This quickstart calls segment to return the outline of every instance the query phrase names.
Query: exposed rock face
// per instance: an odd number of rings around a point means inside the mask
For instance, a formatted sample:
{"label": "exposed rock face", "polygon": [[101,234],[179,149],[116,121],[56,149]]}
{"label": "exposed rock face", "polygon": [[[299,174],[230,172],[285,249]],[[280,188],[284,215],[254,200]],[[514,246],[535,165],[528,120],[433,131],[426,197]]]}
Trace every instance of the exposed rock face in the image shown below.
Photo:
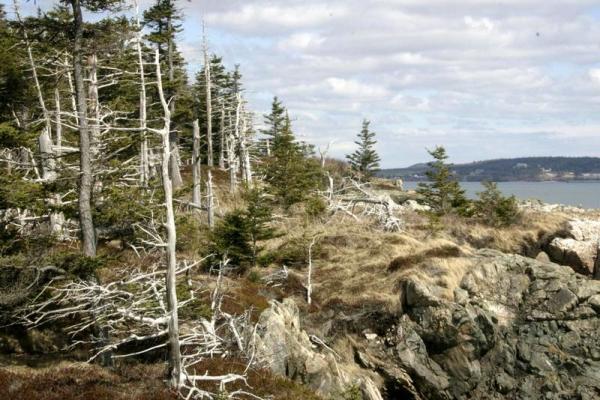
{"label": "exposed rock face", "polygon": [[[297,308],[293,302],[276,303],[261,316],[263,356],[272,361],[271,368],[279,373],[306,383],[325,395],[336,393],[349,382],[360,382],[364,399],[427,399],[438,400],[461,399],[600,399],[600,283],[557,264],[489,250],[481,250],[475,256],[475,267],[465,275],[450,301],[442,296],[442,288],[409,278],[403,284],[403,313],[381,337],[360,326],[366,334],[353,337],[354,358],[363,370],[337,362],[333,354],[317,351],[305,332],[300,329]],[[370,379],[368,372],[376,372],[381,378]],[[367,388],[376,394],[367,395]],[[374,384],[380,385],[374,392]]]}
{"label": "exposed rock face", "polygon": [[527,399],[589,399],[600,397],[600,282],[590,280],[563,267],[518,256],[483,250],[477,254],[478,265],[463,278],[459,289],[455,290],[455,301],[435,300],[436,287],[428,288],[410,281],[405,283],[408,294],[418,289],[420,294],[407,296],[406,313],[387,334],[386,345],[371,351],[389,354],[388,362],[408,372],[424,399],[502,399],[506,398]]}
{"label": "exposed rock face", "polygon": [[272,301],[271,307],[262,313],[259,320],[259,339],[257,356],[265,362],[267,367],[275,373],[307,385],[322,395],[331,396],[340,396],[352,386],[359,386],[364,399],[373,400],[382,400],[382,396],[377,386],[369,376],[369,371],[361,371],[356,367],[343,362],[340,357],[330,349],[324,348],[322,352],[318,351],[318,347],[312,343],[308,334],[300,326],[299,310],[293,299],[285,299],[282,303]]}
{"label": "exposed rock face", "polygon": [[568,223],[568,232],[571,237],[567,238],[556,238],[548,245],[548,252],[551,259],[558,263],[571,266],[575,271],[583,274],[600,278],[600,272],[596,267],[598,260],[600,237],[600,221],[588,220],[573,220]]}

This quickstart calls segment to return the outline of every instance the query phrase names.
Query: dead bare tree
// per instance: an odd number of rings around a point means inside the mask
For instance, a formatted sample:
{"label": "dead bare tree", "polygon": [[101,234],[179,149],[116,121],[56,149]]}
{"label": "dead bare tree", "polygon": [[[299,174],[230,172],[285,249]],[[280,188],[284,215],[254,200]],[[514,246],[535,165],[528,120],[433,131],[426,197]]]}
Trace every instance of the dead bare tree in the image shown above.
{"label": "dead bare tree", "polygon": [[213,189],[212,174],[210,170],[208,170],[207,177],[207,214],[208,224],[211,229],[214,227],[214,198]]}
{"label": "dead bare tree", "polygon": [[18,0],[13,0],[15,14],[21,27],[29,61],[35,88],[40,107],[42,111],[46,127],[48,137],[51,139],[52,135],[52,123],[50,114],[45,104],[43,94],[38,77],[37,68],[33,56],[32,50],[27,31],[20,15],[20,9]]}
{"label": "dead bare tree", "polygon": [[311,305],[312,301],[312,279],[313,269],[312,254],[312,250],[318,239],[320,235],[316,233],[312,238],[310,243],[308,247],[308,265],[307,282],[306,286],[307,294],[307,304]]}
{"label": "dead bare tree", "polygon": [[200,208],[201,204],[201,168],[200,145],[200,132],[198,119],[193,122],[193,139],[192,162],[192,184],[193,188],[192,193],[192,203]]}
{"label": "dead bare tree", "polygon": [[208,167],[213,167],[214,162],[213,159],[212,125],[212,96],[211,67],[208,52],[208,44],[206,34],[204,31],[204,24],[203,27],[203,52],[205,68],[204,69],[205,74],[206,104],[206,120],[207,128],[206,132],[207,140],[207,163]]}
{"label": "dead bare tree", "polygon": [[136,41],[136,48],[138,63],[138,67],[140,83],[140,89],[139,122],[141,139],[140,150],[140,185],[143,187],[147,186],[150,176],[147,130],[147,101],[144,62],[142,48],[142,34],[138,1],[134,0],[136,12],[136,26],[137,30]]}
{"label": "dead bare tree", "polygon": [[162,174],[163,190],[165,198],[167,240],[165,244],[166,250],[167,271],[166,276],[167,308],[169,319],[168,325],[169,345],[169,363],[170,385],[175,388],[180,388],[182,374],[181,365],[181,358],[179,338],[178,307],[178,302],[176,290],[176,231],[173,204],[173,190],[169,170],[169,162],[171,158],[170,139],[170,131],[171,115],[169,105],[163,90],[159,51],[155,52],[155,61],[157,85],[160,101],[164,114],[163,118],[164,124],[162,130],[155,130],[162,138]]}

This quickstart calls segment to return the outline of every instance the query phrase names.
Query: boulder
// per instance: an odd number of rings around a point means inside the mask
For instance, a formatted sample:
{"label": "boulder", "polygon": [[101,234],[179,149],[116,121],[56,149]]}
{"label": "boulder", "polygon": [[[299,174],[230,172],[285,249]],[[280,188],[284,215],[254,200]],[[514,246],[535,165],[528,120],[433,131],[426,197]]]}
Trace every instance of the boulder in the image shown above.
{"label": "boulder", "polygon": [[600,221],[585,219],[577,219],[567,222],[567,233],[569,237],[565,238],[554,238],[547,247],[548,254],[551,260],[557,263],[570,266],[577,272],[585,275],[592,276],[597,279],[600,278],[600,261],[598,256],[600,247]]}
{"label": "boulder", "polygon": [[593,275],[598,251],[598,241],[580,241],[570,238],[554,238],[548,246],[548,252],[552,260],[563,265],[567,265],[571,267],[577,272],[586,275]]}
{"label": "boulder", "polygon": [[307,332],[301,329],[299,308],[292,299],[288,298],[282,302],[272,301],[270,307],[261,314],[258,322],[257,357],[274,373],[305,384],[323,396],[334,397],[339,396],[350,387],[355,386],[360,387],[364,400],[382,400],[381,394],[367,371],[360,372],[354,365],[346,365],[331,349],[325,348],[321,353],[311,341]]}

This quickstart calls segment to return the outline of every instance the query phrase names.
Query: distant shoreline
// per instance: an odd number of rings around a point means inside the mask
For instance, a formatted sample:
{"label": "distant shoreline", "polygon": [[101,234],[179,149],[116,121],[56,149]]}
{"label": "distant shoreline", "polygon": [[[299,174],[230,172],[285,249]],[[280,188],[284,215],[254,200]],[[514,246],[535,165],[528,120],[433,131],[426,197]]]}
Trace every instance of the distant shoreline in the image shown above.
{"label": "distant shoreline", "polygon": [[[600,179],[574,179],[570,180],[493,180],[493,182],[500,183],[600,183]],[[387,177],[384,179],[400,179],[404,182],[414,182],[418,183],[423,182],[429,182],[425,179],[407,179],[400,177]],[[479,183],[486,182],[486,180],[458,180],[458,182],[463,183]]]}

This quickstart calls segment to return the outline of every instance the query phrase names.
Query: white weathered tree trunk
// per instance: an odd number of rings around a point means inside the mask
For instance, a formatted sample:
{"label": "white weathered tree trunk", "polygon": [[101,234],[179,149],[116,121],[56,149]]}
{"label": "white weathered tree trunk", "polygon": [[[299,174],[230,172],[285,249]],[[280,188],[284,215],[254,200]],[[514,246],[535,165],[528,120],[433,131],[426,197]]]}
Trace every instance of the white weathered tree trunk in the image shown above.
{"label": "white weathered tree trunk", "polygon": [[[72,113],[74,114],[75,122],[78,126],[79,124],[79,118],[77,110],[77,104],[75,90],[73,82],[73,78],[70,70],[71,69],[67,70],[67,78],[69,86],[71,102]],[[65,60],[65,64],[68,65],[69,63],[68,57],[66,57]]]}
{"label": "white weathered tree trunk", "polygon": [[162,143],[162,154],[161,173],[165,198],[167,239],[166,246],[166,256],[167,266],[166,279],[167,303],[169,318],[168,326],[169,346],[169,361],[170,385],[174,388],[179,388],[181,384],[182,374],[181,357],[179,335],[178,312],[178,302],[176,290],[176,232],[173,202],[172,184],[169,172],[169,162],[171,157],[169,132],[170,134],[170,120],[171,116],[169,106],[163,92],[159,53],[157,49],[155,56],[155,61],[158,91],[164,114],[164,125],[161,133]]}
{"label": "white weathered tree trunk", "polygon": [[41,174],[42,180],[48,181],[52,181],[56,179],[56,168],[52,143],[47,130],[45,128],[38,138],[39,150],[41,158]]}
{"label": "white weathered tree trunk", "polygon": [[214,198],[213,191],[212,174],[209,168],[207,179],[207,214],[208,224],[210,228],[214,228]]}
{"label": "white weathered tree trunk", "polygon": [[211,73],[210,62],[208,54],[208,47],[205,35],[203,50],[204,54],[205,70],[206,96],[206,125],[207,129],[206,133],[207,137],[207,164],[209,167],[213,167],[213,154],[212,131],[212,104],[211,81]]}
{"label": "white weathered tree trunk", "polygon": [[60,94],[57,86],[55,89],[55,103],[56,113],[55,136],[55,142],[56,146],[59,150],[58,149],[59,153],[62,146],[62,128],[61,109]]}
{"label": "white weathered tree trunk", "polygon": [[33,79],[38,99],[44,118],[48,136],[51,140],[52,134],[52,124],[50,115],[46,107],[38,77],[37,68],[33,56],[31,46],[27,32],[26,28],[21,19],[18,0],[13,1],[14,6],[15,14],[21,26],[28,56],[29,61],[32,72]]}
{"label": "white weathered tree trunk", "polygon": [[193,184],[192,199],[192,203],[200,208],[201,204],[201,169],[200,146],[200,131],[198,119],[193,122],[193,140],[192,163],[192,178]]}
{"label": "white weathered tree trunk", "polygon": [[90,115],[92,122],[90,125],[91,137],[91,148],[92,160],[96,160],[99,156],[99,147],[101,131],[100,128],[100,110],[98,86],[97,65],[97,56],[95,52],[89,59],[90,69],[90,83],[88,91],[89,102],[91,106]]}
{"label": "white weathered tree trunk", "polygon": [[[240,147],[240,152],[242,168],[242,174],[244,178],[246,185],[250,186],[252,183],[252,178],[253,178],[251,165],[250,154],[248,147],[248,122],[247,118],[243,118],[242,123],[242,128],[239,139]],[[238,92],[238,102],[241,103],[241,98]]]}
{"label": "white weathered tree trunk", "polygon": [[316,242],[318,237],[314,236],[309,246],[308,251],[308,268],[307,283],[306,287],[307,291],[307,303],[310,305],[312,302],[312,276],[313,272],[312,257],[312,249]]}
{"label": "white weathered tree trunk", "polygon": [[219,168],[223,170],[225,169],[225,113],[224,102],[221,102],[221,110],[220,123],[219,138],[220,142],[219,163]]}
{"label": "white weathered tree trunk", "polygon": [[136,48],[138,59],[138,63],[140,82],[140,101],[139,110],[141,143],[140,146],[140,185],[143,187],[147,186],[150,176],[150,171],[148,153],[147,126],[147,102],[145,76],[144,63],[142,49],[142,35],[138,1],[135,1],[136,15],[136,26],[138,30],[136,41]]}

